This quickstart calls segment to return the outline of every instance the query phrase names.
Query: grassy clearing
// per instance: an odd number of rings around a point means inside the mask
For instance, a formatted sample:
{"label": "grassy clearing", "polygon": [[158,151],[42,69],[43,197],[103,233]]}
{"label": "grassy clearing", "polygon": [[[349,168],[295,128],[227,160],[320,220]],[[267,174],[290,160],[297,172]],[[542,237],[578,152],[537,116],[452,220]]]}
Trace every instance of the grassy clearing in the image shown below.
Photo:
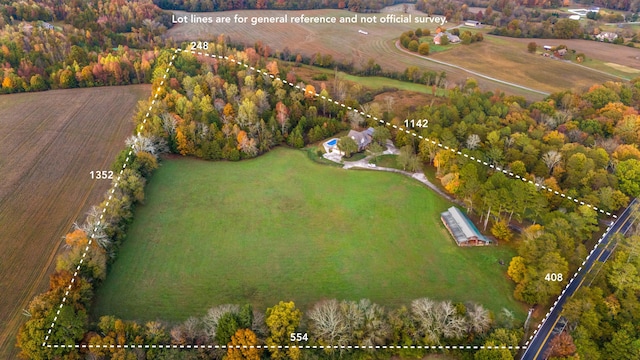
{"label": "grassy clearing", "polygon": [[357,161],[364,159],[367,155],[363,152],[358,152],[360,153],[355,153],[351,155],[352,156],[348,158],[344,157],[343,158],[344,161],[352,162]]}
{"label": "grassy clearing", "polygon": [[33,296],[47,289],[49,282],[47,276],[51,271],[64,234],[70,230],[74,221],[83,221],[85,213],[91,205],[98,204],[110,185],[110,181],[90,180],[90,170],[107,170],[118,152],[124,147],[124,141],[134,128],[130,120],[137,106],[137,101],[149,96],[150,85],[130,86],[61,90],[0,96],[0,125],[4,131],[0,138],[0,226],[0,253],[4,254],[0,263],[0,286],[3,291],[0,302],[0,359],[17,358],[14,347],[17,330],[26,319],[22,313]]}
{"label": "grassy clearing", "polygon": [[384,154],[386,155],[381,155],[376,157],[375,160],[370,162],[374,163],[379,167],[384,167],[397,169],[402,170],[402,167],[398,165],[397,159],[398,155],[388,154]]}
{"label": "grassy clearing", "polygon": [[[339,71],[338,74],[339,79],[349,82],[356,83],[371,90],[394,89],[421,93],[426,94],[431,94],[432,90],[430,86],[426,86],[422,84],[413,83],[382,77],[365,77],[352,75]],[[327,74],[327,80],[323,80],[330,85],[335,77],[335,71],[330,69],[322,68],[313,66],[303,65],[294,69],[298,76],[303,77],[309,82],[315,74]]]}
{"label": "grassy clearing", "polygon": [[111,314],[127,319],[180,321],[190,316],[204,314],[207,309],[218,304],[251,302],[261,310],[282,300],[293,300],[304,309],[324,298],[353,299],[367,298],[385,305],[398,305],[422,296],[459,301],[476,301],[497,312],[504,307],[514,310],[519,318],[523,318],[524,310],[511,296],[513,288],[506,278],[506,268],[498,265],[498,259],[509,260],[514,250],[504,247],[463,249],[455,246],[439,220],[439,213],[450,205],[417,182],[399,174],[364,171],[349,171],[310,162],[303,151],[277,149],[261,157],[239,163],[198,161],[193,159],[166,160],[148,184],[146,205],[137,208],[128,238],[104,285],[99,289],[94,315]]}
{"label": "grassy clearing", "polygon": [[429,46],[429,54],[432,54],[448,50],[458,45],[454,44],[450,44],[446,45],[435,44],[433,41],[433,36],[424,36],[420,38],[420,43],[424,43],[426,42]]}

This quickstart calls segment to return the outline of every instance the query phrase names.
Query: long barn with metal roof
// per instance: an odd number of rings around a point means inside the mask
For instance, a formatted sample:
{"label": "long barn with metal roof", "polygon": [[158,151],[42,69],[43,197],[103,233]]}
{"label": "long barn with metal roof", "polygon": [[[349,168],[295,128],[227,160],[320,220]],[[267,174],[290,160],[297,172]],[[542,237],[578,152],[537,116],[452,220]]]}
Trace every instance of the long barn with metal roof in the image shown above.
{"label": "long barn with metal roof", "polygon": [[452,207],[441,214],[441,219],[459,246],[479,246],[490,245],[491,241],[482,235],[472,222],[456,207]]}

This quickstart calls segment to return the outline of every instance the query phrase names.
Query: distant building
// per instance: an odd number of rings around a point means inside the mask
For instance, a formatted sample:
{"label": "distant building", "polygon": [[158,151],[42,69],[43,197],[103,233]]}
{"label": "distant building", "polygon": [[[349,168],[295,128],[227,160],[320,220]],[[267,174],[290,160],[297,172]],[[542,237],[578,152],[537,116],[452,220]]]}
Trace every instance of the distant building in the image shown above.
{"label": "distant building", "polygon": [[561,49],[557,50],[555,55],[562,57],[562,56],[566,55],[567,51],[566,47]]}
{"label": "distant building", "polygon": [[19,28],[21,28],[23,32],[30,34],[32,31],[33,27],[31,24],[24,22],[22,22],[19,26]]}
{"label": "distant building", "polygon": [[457,36],[447,32],[440,32],[435,35],[433,40],[435,44],[440,45],[441,43],[441,37],[446,35],[450,43],[456,43],[460,42],[460,38]]}
{"label": "distant building", "polygon": [[606,40],[610,42],[611,42],[617,38],[619,36],[615,33],[611,32],[602,32],[596,35],[596,39],[602,42]]}
{"label": "distant building", "polygon": [[47,22],[44,22],[40,23],[40,25],[41,27],[49,30],[53,30],[54,28],[55,27],[51,24]]}
{"label": "distant building", "polygon": [[465,26],[474,27],[481,27],[481,23],[479,21],[471,20],[466,20],[464,24]]}
{"label": "distant building", "polygon": [[452,235],[458,246],[479,246],[490,245],[491,241],[483,236],[471,221],[456,207],[452,207],[441,214],[441,219],[444,224]]}
{"label": "distant building", "polygon": [[361,132],[353,130],[350,130],[347,136],[351,137],[355,141],[358,146],[358,151],[362,151],[367,146],[371,143],[374,129],[371,127]]}
{"label": "distant building", "polygon": [[580,20],[581,18],[581,16],[576,14],[577,15],[571,15],[570,14],[569,19],[574,20]]}
{"label": "distant building", "polygon": [[546,45],[544,45],[543,48],[545,50],[551,50],[552,48],[552,46]]}

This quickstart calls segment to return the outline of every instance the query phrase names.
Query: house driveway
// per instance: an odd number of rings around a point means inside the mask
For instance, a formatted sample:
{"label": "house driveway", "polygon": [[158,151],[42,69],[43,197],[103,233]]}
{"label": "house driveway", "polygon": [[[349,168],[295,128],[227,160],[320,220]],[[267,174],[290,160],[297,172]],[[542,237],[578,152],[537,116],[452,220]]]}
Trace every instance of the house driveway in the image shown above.
{"label": "house driveway", "polygon": [[[422,172],[412,172],[391,168],[383,167],[379,167],[369,163],[370,160],[375,156],[369,155],[363,159],[351,162],[347,161],[342,161],[340,158],[338,161],[331,159],[330,160],[344,164],[343,168],[346,169],[356,168],[392,172],[399,173],[419,181],[447,200],[460,204],[461,203],[430,182]],[[397,155],[401,152],[395,147],[391,141],[387,141],[387,149],[381,154],[392,154]]]}

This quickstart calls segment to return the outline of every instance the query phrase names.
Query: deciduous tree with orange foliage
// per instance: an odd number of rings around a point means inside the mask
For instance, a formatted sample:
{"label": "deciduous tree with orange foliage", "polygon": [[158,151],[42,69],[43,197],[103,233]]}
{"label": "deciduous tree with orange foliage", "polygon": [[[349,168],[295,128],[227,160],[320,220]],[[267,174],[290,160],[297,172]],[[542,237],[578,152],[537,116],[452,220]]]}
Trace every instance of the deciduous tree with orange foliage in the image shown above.
{"label": "deciduous tree with orange foliage", "polygon": [[262,350],[256,347],[258,344],[258,340],[255,333],[249,329],[239,329],[232,337],[227,352],[227,360],[259,360],[261,357]]}
{"label": "deciduous tree with orange foliage", "polygon": [[310,84],[307,84],[305,90],[305,98],[308,99],[313,99],[316,95],[316,91],[314,86]]}

